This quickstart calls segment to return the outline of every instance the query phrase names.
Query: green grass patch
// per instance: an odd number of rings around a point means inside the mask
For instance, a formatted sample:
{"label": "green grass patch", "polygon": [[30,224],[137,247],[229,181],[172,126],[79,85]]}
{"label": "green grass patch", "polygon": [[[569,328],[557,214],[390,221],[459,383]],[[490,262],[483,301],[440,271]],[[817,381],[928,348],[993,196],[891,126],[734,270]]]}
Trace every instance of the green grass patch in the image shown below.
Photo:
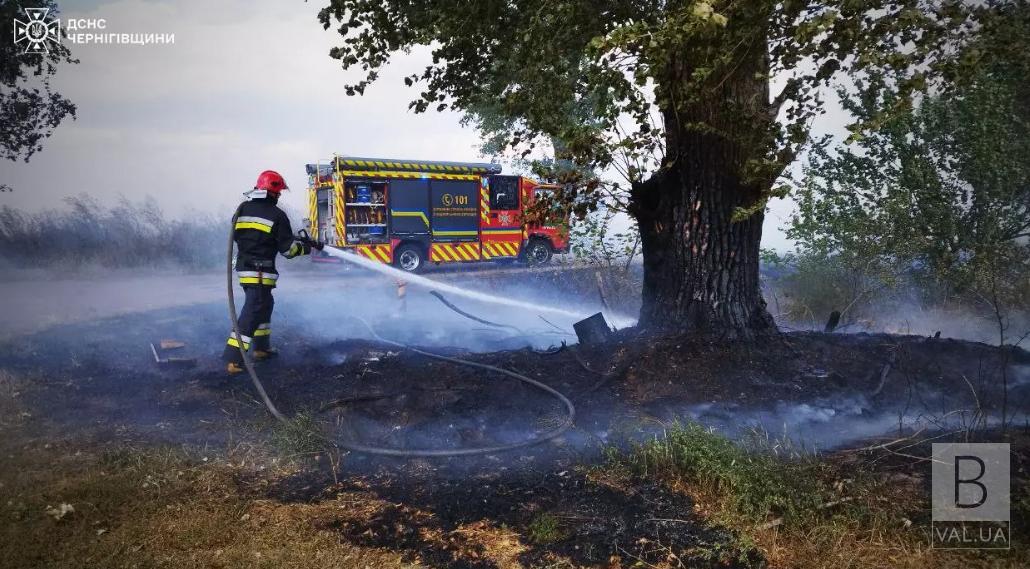
{"label": "green grass patch", "polygon": [[548,544],[560,541],[567,537],[567,533],[563,527],[559,518],[549,513],[542,513],[534,518],[528,527],[528,535],[531,542],[538,544]]}
{"label": "green grass patch", "polygon": [[311,413],[301,412],[281,423],[277,422],[272,428],[270,439],[271,444],[279,453],[288,457],[316,454],[325,450],[326,446],[326,439],[319,424]]}
{"label": "green grass patch", "polygon": [[745,521],[760,523],[771,517],[782,517],[785,524],[794,524],[815,512],[823,501],[824,491],[817,475],[818,463],[795,453],[790,459],[777,455],[767,441],[756,437],[747,444],[738,444],[697,424],[675,424],[662,436],[636,446],[627,454],[611,453],[609,457],[641,476],[681,480],[720,500],[724,505],[723,510]]}

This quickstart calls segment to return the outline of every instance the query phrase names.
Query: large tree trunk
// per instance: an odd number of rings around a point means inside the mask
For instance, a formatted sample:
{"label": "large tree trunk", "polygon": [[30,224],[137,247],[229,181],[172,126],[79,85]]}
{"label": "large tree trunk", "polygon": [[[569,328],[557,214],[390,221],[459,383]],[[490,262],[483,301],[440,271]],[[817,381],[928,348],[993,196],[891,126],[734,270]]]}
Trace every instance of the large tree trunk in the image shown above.
{"label": "large tree trunk", "polygon": [[[748,159],[763,158],[769,122],[755,117],[769,117],[768,81],[755,75],[765,65],[764,56],[741,68],[720,86],[717,97],[665,110],[666,158],[664,166],[653,178],[632,188],[631,210],[639,224],[644,262],[643,299],[639,324],[646,329],[711,333],[747,339],[777,331],[761,294],[759,276],[759,251],[765,207],[740,220],[733,221],[735,208],[755,208],[772,181],[746,175]],[[681,63],[671,74],[671,81],[691,72],[690,67]],[[700,122],[715,128],[696,128]]]}
{"label": "large tree trunk", "polygon": [[666,203],[651,215],[638,215],[644,263],[643,300],[640,315],[640,326],[651,329],[710,332],[743,339],[776,331],[760,290],[759,273],[759,250],[764,214],[758,212],[741,221],[731,221],[735,206],[753,205],[742,199],[744,192],[731,181],[719,175],[721,157],[704,152],[692,166],[681,166],[650,182]]}

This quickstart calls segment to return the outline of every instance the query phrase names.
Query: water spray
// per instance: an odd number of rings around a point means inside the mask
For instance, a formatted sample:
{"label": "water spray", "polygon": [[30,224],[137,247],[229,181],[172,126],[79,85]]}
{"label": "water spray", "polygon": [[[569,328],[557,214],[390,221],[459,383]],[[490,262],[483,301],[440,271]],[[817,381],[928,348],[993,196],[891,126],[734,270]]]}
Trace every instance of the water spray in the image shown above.
{"label": "water spray", "polygon": [[[375,455],[397,457],[440,457],[465,456],[496,453],[535,445],[557,438],[572,426],[575,416],[575,406],[565,395],[550,386],[521,374],[492,365],[469,361],[429,352],[379,336],[369,322],[357,317],[350,317],[365,326],[373,337],[381,342],[414,352],[430,358],[501,374],[539,389],[559,400],[566,410],[566,416],[560,425],[542,434],[519,442],[502,445],[457,449],[401,449],[378,447],[343,441],[335,441],[339,447],[352,451]],[[262,401],[272,416],[285,425],[290,420],[279,411],[267,394],[258,376],[241,336],[238,321],[234,295],[233,268],[236,216],[234,216],[229,236],[226,269],[228,306],[232,330],[247,372]],[[432,281],[423,277],[414,277],[437,287],[468,298],[537,309],[541,308],[529,304],[466,290]],[[394,274],[401,271],[363,259],[357,255],[345,253],[337,248],[326,246],[325,250],[330,254],[386,274]],[[575,313],[558,309],[547,310],[576,317]],[[409,281],[414,276],[405,276]]]}
{"label": "water spray", "polygon": [[322,251],[334,257],[395,278],[402,278],[410,284],[415,284],[423,287],[476,301],[512,307],[532,311],[557,314],[578,319],[583,318],[585,314],[559,308],[546,306],[470,290],[453,285],[432,280],[423,276],[412,274],[379,262],[367,259],[357,254],[338,248],[326,245]]}

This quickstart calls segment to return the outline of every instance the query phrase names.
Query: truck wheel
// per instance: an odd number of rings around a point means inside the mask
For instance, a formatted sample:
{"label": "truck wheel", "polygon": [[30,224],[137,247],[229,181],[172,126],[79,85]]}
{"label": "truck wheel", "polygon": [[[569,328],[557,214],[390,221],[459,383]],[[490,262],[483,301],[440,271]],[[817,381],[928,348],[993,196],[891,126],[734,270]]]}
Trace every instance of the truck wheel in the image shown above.
{"label": "truck wheel", "polygon": [[425,254],[421,248],[412,244],[406,244],[398,248],[394,254],[394,265],[402,270],[406,272],[415,273],[421,272],[425,265]]}
{"label": "truck wheel", "polygon": [[527,264],[531,266],[547,264],[551,259],[553,252],[550,244],[543,240],[539,239],[532,239],[526,246],[524,256]]}

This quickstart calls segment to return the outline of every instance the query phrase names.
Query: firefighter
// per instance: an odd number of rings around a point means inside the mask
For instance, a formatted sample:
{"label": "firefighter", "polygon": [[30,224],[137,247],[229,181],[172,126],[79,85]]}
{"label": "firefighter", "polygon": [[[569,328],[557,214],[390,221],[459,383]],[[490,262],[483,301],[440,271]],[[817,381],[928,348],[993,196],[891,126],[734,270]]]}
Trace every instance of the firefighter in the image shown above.
{"label": "firefighter", "polygon": [[[272,292],[276,285],[279,275],[276,269],[275,260],[277,253],[289,258],[310,254],[312,248],[320,250],[324,247],[321,242],[293,235],[288,217],[277,205],[281,192],[288,189],[284,179],[279,173],[269,170],[260,174],[253,190],[244,194],[248,199],[239,206],[233,219],[237,249],[235,267],[240,284],[245,292],[245,300],[238,321],[243,348],[251,351],[255,360],[260,361],[274,357],[278,354],[270,345],[271,319],[274,303]],[[223,354],[229,374],[237,374],[245,370],[236,335],[231,333]]]}

